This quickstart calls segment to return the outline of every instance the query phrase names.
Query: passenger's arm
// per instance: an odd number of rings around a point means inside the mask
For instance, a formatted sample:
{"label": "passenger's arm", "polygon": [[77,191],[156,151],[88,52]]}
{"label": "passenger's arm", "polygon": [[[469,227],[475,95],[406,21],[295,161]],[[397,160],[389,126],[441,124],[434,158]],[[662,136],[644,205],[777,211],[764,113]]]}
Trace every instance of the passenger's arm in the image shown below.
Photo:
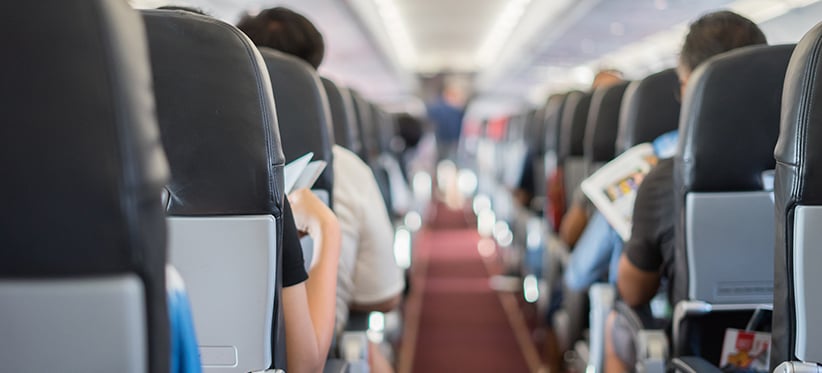
{"label": "passenger's arm", "polygon": [[587,214],[585,204],[578,201],[575,201],[569,210],[562,218],[559,229],[559,236],[570,248],[574,247],[582,234],[588,222]]}
{"label": "passenger's arm", "polygon": [[652,298],[656,295],[660,285],[660,271],[652,272],[642,270],[633,264],[624,253],[620,258],[618,274],[617,287],[623,302],[632,307],[637,307],[649,303]]}
{"label": "passenger's arm", "polygon": [[283,303],[286,326],[287,357],[289,372],[313,372],[322,371],[334,332],[337,270],[340,245],[340,229],[336,218],[329,208],[312,193],[305,188],[292,193],[289,197],[293,211],[294,219],[298,229],[310,235],[314,243],[314,252],[320,255],[317,263],[311,270],[307,281],[283,289]]}

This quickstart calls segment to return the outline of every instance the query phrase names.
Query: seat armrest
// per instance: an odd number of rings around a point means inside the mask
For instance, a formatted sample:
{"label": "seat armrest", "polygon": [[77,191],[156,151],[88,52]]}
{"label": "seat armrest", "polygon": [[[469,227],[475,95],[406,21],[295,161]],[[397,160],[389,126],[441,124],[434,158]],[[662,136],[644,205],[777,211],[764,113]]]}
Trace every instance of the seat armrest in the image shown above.
{"label": "seat armrest", "polygon": [[665,368],[668,357],[669,345],[667,336],[663,330],[640,330],[637,335],[637,372],[666,372]]}
{"label": "seat armrest", "polygon": [[774,371],[774,373],[822,373],[822,367],[816,363],[796,362],[782,362]]}
{"label": "seat armrest", "polygon": [[713,372],[720,373],[723,371],[709,362],[699,357],[688,356],[686,357],[681,357],[673,359],[672,364],[675,372],[690,373],[709,373]]}

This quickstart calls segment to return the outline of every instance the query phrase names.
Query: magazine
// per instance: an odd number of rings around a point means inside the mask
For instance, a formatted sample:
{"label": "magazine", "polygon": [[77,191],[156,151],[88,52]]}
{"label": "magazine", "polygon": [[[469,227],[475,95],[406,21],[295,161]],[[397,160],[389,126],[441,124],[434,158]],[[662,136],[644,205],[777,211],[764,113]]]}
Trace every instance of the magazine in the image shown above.
{"label": "magazine", "polygon": [[770,338],[770,334],[761,332],[753,332],[735,329],[727,329],[725,335],[720,364],[720,368],[726,372],[769,372]]}
{"label": "magazine", "polygon": [[657,163],[654,146],[650,143],[643,143],[633,147],[602,167],[582,182],[581,189],[625,242],[630,238],[632,216],[637,190],[644,178]]}
{"label": "magazine", "polygon": [[290,193],[295,190],[305,188],[310,188],[316,181],[327,165],[327,162],[320,160],[311,161],[314,153],[310,152],[302,156],[285,165],[284,170],[284,187],[286,194]]}

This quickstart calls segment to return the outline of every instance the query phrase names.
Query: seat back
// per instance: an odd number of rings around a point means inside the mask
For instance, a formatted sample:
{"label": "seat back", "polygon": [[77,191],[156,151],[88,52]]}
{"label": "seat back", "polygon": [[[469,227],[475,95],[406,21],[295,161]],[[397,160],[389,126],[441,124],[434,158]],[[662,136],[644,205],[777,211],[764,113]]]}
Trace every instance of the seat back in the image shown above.
{"label": "seat back", "polygon": [[328,164],[312,188],[327,193],[329,206],[331,206],[333,185],[333,163],[332,146],[334,142],[331,113],[325,90],[315,69],[306,62],[296,57],[265,47],[260,47],[260,52],[265,60],[278,108],[277,112],[278,122],[284,155],[287,160],[293,160],[309,152],[314,152],[313,160],[325,160]]}
{"label": "seat back", "polygon": [[360,143],[358,129],[356,123],[357,119],[355,114],[354,103],[350,91],[346,88],[337,86],[334,82],[329,79],[323,77],[321,79],[325,89],[331,111],[335,143],[344,147],[355,153],[361,152],[362,143]]}
{"label": "seat back", "polygon": [[372,113],[368,103],[360,94],[360,93],[352,89],[350,91],[353,101],[354,112],[356,120],[356,126],[359,139],[361,146],[360,150],[357,154],[361,157],[362,160],[369,164],[373,164],[374,160],[373,154],[377,146],[369,135],[372,131]]}
{"label": "seat back", "polygon": [[564,113],[568,94],[559,94],[550,96],[546,104],[544,145],[542,149],[543,153],[543,163],[546,186],[542,189],[546,197],[546,201],[545,211],[550,223],[554,230],[558,230],[559,225],[565,209],[564,201],[564,197],[561,190],[555,190],[560,188],[551,188],[553,186],[562,184],[555,183],[559,169],[558,148],[559,136],[563,113]]}
{"label": "seat back", "polygon": [[817,25],[803,37],[795,49],[786,74],[782,99],[781,127],[774,154],[776,159],[774,191],[776,214],[775,294],[774,303],[772,366],[788,359],[822,363],[822,325],[818,319],[822,312],[822,298],[818,289],[819,281],[818,267],[822,260],[819,248],[820,224],[822,216],[822,179],[818,173],[822,168],[822,158],[817,144],[822,143],[822,129],[819,125],[822,106],[819,99],[822,81],[818,79],[822,66],[819,59],[822,42],[822,25]]}
{"label": "seat back", "polygon": [[0,28],[6,54],[0,62],[3,71],[0,112],[7,123],[0,128],[0,167],[3,171],[0,196],[3,213],[0,222],[0,349],[0,370],[11,372],[168,372],[170,344],[165,277],[166,253],[166,231],[160,196],[169,173],[156,126],[149,65],[143,28],[138,16],[124,2],[103,0],[46,2],[5,2],[0,7],[5,16]]}
{"label": "seat back", "polygon": [[619,123],[620,110],[624,94],[630,82],[623,82],[614,85],[597,89],[593,94],[584,141],[584,151],[588,172],[592,172],[615,157],[615,146]]}
{"label": "seat back", "polygon": [[584,154],[584,136],[586,129],[592,94],[579,92],[570,92],[567,97],[559,134],[558,153],[561,166],[562,164],[566,206],[570,206],[574,191],[585,177],[586,173]]}
{"label": "seat back", "polygon": [[679,122],[680,104],[676,98],[675,93],[680,87],[676,73],[672,68],[648,76],[642,80],[631,82],[625,92],[620,110],[619,127],[615,148],[616,154],[620,154],[626,150],[638,144],[652,141],[657,137],[667,132],[676,130]]}
{"label": "seat back", "polygon": [[172,177],[167,187],[168,201],[166,208],[170,233],[169,245],[171,261],[186,280],[200,346],[201,361],[206,372],[246,372],[284,366],[285,360],[280,306],[276,301],[281,284],[279,266],[282,219],[283,155],[281,148],[273,97],[265,65],[255,46],[237,28],[213,18],[183,11],[143,10],[150,48],[159,125],[168,156]]}
{"label": "seat back", "polygon": [[[773,208],[769,191],[763,190],[762,172],[774,168],[773,150],[778,134],[782,84],[793,45],[753,47],[736,50],[709,60],[693,73],[684,99],[680,130],[679,149],[674,161],[676,265],[687,264],[687,271],[679,271],[674,280],[674,299],[679,294],[691,299],[714,304],[771,303],[773,298]],[[680,291],[687,283],[687,293]]]}

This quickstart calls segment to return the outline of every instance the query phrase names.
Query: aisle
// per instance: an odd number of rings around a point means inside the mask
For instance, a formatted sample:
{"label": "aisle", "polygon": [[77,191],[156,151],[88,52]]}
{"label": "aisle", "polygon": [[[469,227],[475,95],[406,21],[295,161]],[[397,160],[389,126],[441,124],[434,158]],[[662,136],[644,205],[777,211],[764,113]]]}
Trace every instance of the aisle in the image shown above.
{"label": "aisle", "polygon": [[511,325],[500,297],[489,287],[489,273],[477,247],[480,239],[473,227],[466,227],[461,213],[446,212],[432,226],[442,229],[425,228],[418,236],[416,244],[412,294],[409,299],[406,310],[407,325],[404,343],[408,343],[401,358],[400,373],[419,372],[529,372],[529,367]]}

